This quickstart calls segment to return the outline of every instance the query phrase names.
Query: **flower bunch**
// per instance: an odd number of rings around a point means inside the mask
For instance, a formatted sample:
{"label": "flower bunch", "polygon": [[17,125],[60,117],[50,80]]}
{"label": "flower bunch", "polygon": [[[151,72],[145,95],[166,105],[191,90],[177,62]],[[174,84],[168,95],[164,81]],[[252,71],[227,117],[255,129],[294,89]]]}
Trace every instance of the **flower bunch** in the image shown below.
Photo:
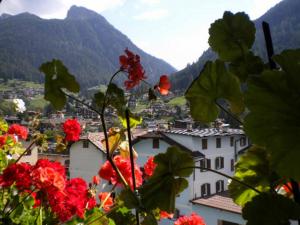
{"label": "flower bunch", "polygon": [[74,119],[68,119],[64,122],[63,126],[63,130],[66,135],[65,138],[66,141],[78,141],[80,137],[81,129],[81,127],[77,119],[76,118]]}
{"label": "flower bunch", "polygon": [[66,180],[65,169],[59,162],[51,162],[47,159],[41,159],[33,166],[26,163],[12,163],[5,169],[0,177],[0,186],[3,188],[7,188],[15,184],[17,189],[20,193],[25,193],[32,192],[32,195],[35,200],[35,207],[42,203],[44,206],[48,204],[53,212],[56,214],[60,221],[64,222],[76,215],[81,218],[83,218],[86,209],[92,209],[96,204],[95,198],[89,195],[89,191],[86,182],[80,178],[74,178],[70,180]]}
{"label": "flower bunch", "polygon": [[157,165],[156,164],[155,162],[154,164],[154,157],[152,156],[151,158],[150,156],[144,166],[144,172],[146,177],[150,177],[152,176]]}
{"label": "flower bunch", "polygon": [[146,79],[145,72],[140,62],[140,56],[136,54],[133,53],[127,49],[126,48],[125,53],[127,55],[121,55],[119,58],[120,63],[121,67],[121,70],[127,72],[128,74],[128,80],[125,81],[124,84],[127,90],[131,89],[140,83],[141,80]]}
{"label": "flower bunch", "polygon": [[25,140],[26,140],[28,135],[28,131],[27,128],[18,124],[13,124],[9,127],[8,132],[8,134],[12,134],[17,136],[17,137],[22,139]]}
{"label": "flower bunch", "polygon": [[183,216],[179,218],[179,219],[174,222],[174,225],[205,225],[205,223],[202,217],[201,217],[194,213],[193,213],[189,216]]}
{"label": "flower bunch", "polygon": [[[113,160],[118,169],[125,179],[129,186],[133,189],[133,182],[131,168],[130,160],[124,158],[119,155],[116,155]],[[114,170],[109,161],[106,161],[102,166],[99,171],[99,176],[104,179],[109,181],[113,184],[122,185],[121,182],[120,178],[118,176],[117,172]],[[135,164],[134,171],[136,182],[136,187],[139,187],[142,183],[143,182],[142,177],[142,173],[139,167]]]}

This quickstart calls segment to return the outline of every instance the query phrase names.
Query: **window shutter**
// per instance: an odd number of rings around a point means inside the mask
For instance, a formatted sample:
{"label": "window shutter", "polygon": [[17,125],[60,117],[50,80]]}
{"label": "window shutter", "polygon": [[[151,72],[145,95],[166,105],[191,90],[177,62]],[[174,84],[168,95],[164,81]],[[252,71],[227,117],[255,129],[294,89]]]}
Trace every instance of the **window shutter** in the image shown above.
{"label": "window shutter", "polygon": [[205,196],[205,185],[204,183],[201,187],[201,197]]}
{"label": "window shutter", "polygon": [[209,159],[207,159],[207,168],[211,169],[209,168],[211,168],[211,160]]}
{"label": "window shutter", "polygon": [[220,185],[218,180],[216,183],[216,192],[218,193],[220,189]]}
{"label": "window shutter", "polygon": [[210,189],[210,184],[208,182],[207,187],[207,194],[210,195],[211,194]]}
{"label": "window shutter", "polygon": [[221,157],[221,168],[224,168],[224,157]]}
{"label": "window shutter", "polygon": [[216,170],[219,169],[219,158],[218,156],[215,160],[215,168]]}

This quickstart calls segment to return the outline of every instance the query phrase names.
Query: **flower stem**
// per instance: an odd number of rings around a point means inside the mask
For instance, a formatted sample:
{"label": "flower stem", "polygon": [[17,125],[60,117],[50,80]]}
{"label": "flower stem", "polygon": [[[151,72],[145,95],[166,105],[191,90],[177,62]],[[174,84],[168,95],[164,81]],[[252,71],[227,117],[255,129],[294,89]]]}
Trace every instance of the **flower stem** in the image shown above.
{"label": "flower stem", "polygon": [[230,112],[226,109],[220,104],[217,102],[217,101],[216,99],[215,104],[221,109],[234,120],[240,124],[241,125],[243,125],[243,122],[237,118]]}
{"label": "flower stem", "polygon": [[30,144],[23,153],[19,156],[15,162],[15,163],[19,162],[20,159],[31,150],[31,148],[35,142],[36,141],[32,141]]}
{"label": "flower stem", "polygon": [[[135,171],[134,158],[133,154],[133,150],[131,138],[130,122],[129,111],[130,110],[126,109],[125,114],[127,126],[127,132],[129,145],[130,157],[131,168],[133,184],[133,189],[136,194],[136,186]],[[139,218],[139,211],[140,210],[136,209],[136,217],[137,225],[141,224],[140,223]]]}
{"label": "flower stem", "polygon": [[227,178],[231,179],[231,180],[243,185],[244,186],[245,186],[251,189],[260,194],[262,192],[260,191],[248,184],[235,178],[221,172],[217,171],[213,169],[208,168],[199,166],[194,166],[196,167],[185,167],[180,170],[189,169],[198,169],[205,170],[218,174]]}
{"label": "flower stem", "polygon": [[5,215],[9,216],[13,211],[27,199],[35,190],[34,188],[28,195],[27,195],[19,202],[18,203],[16,206],[7,213]]}
{"label": "flower stem", "polygon": [[93,107],[80,100],[75,97],[64,92],[63,92],[65,95],[71,99],[72,99],[83,105],[87,107],[98,114],[98,115],[102,115],[100,114],[102,113]]}
{"label": "flower stem", "polygon": [[116,188],[117,184],[115,184],[112,188],[108,195],[107,195],[103,201],[102,203],[101,201],[101,204],[99,208],[101,209],[104,205],[105,203],[111,195],[115,188]]}
{"label": "flower stem", "polygon": [[[107,90],[106,90],[102,106],[101,114],[105,115],[104,114],[104,110],[105,112],[107,98],[108,96],[108,88],[107,89]],[[110,79],[109,83],[108,82],[108,86],[109,88],[109,85],[110,85],[117,74],[123,70],[121,69],[120,69],[114,73]]]}

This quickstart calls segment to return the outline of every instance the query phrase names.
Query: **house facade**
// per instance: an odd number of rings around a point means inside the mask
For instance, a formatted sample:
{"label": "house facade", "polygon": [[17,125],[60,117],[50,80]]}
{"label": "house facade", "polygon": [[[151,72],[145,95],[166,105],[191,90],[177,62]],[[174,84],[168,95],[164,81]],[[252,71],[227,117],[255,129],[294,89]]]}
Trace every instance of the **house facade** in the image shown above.
{"label": "house facade", "polygon": [[[167,148],[174,145],[190,153],[199,169],[195,169],[192,175],[188,178],[189,186],[185,191],[180,194],[176,200],[176,215],[190,214],[192,212],[199,212],[199,215],[203,215],[204,219],[212,222],[206,223],[209,225],[222,225],[221,221],[230,222],[235,222],[232,224],[246,224],[242,218],[240,212],[231,212],[227,210],[215,208],[198,204],[196,200],[208,198],[212,196],[221,194],[227,191],[228,179],[222,176],[209,171],[204,170],[203,168],[210,168],[231,176],[234,174],[234,165],[238,157],[239,152],[244,151],[250,144],[248,139],[240,129],[229,129],[212,128],[208,129],[194,130],[190,129],[186,130],[181,129],[177,129],[162,131],[157,131],[138,137],[134,141],[134,147],[139,155],[137,163],[141,166],[147,161],[148,157],[165,152]],[[171,224],[171,221],[167,222],[165,220],[163,224]],[[221,214],[215,218],[217,211]],[[205,208],[207,213],[200,212]],[[214,214],[214,210],[217,210]]]}

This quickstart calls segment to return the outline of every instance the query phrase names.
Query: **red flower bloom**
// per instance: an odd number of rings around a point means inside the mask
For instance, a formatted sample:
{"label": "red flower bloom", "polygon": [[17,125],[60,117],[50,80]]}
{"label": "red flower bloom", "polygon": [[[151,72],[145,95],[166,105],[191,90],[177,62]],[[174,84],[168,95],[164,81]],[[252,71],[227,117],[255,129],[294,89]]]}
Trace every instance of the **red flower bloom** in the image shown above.
{"label": "red flower bloom", "polygon": [[78,123],[77,119],[67,119],[63,125],[63,131],[64,131],[66,135],[65,139],[68,141],[78,141],[80,136],[81,130],[81,128],[79,122]]}
{"label": "red flower bloom", "polygon": [[160,211],[160,219],[170,219],[174,217],[174,216],[173,212],[172,214],[165,211]]}
{"label": "red flower bloom", "polygon": [[59,191],[54,189],[49,189],[48,194],[49,204],[51,207],[52,211],[56,213],[56,214],[62,223],[70,219],[75,215],[83,219],[86,207],[90,208],[94,201],[88,198],[88,191],[86,182],[80,178],[73,178],[67,182],[65,189],[63,191]]}
{"label": "red flower bloom", "polygon": [[167,95],[169,92],[170,87],[171,89],[171,84],[167,75],[162,75],[160,78],[159,84],[154,87],[156,89],[162,94],[160,95]]}
{"label": "red flower bloom", "polygon": [[28,135],[28,132],[26,127],[16,124],[13,124],[9,127],[8,134],[14,134],[18,136],[20,138],[24,140],[26,140]]}
{"label": "red flower bloom", "polygon": [[45,159],[40,159],[35,165],[31,174],[33,182],[36,187],[40,189],[47,189],[51,187],[55,187],[59,190],[63,190],[65,187],[65,182],[66,184],[65,177],[65,168],[58,162],[50,162],[49,160]]}
{"label": "red flower bloom", "polygon": [[3,173],[0,177],[0,185],[3,187],[8,187],[12,185],[15,182],[18,189],[22,191],[30,189],[31,184],[32,184],[30,175],[32,168],[32,166],[26,163],[20,163],[16,164],[14,163],[10,165],[3,171]]}
{"label": "red flower bloom", "polygon": [[157,165],[158,164],[154,163],[154,157],[152,156],[151,158],[150,156],[144,166],[144,172],[146,176],[146,177],[150,177],[152,176],[155,169]]}
{"label": "red flower bloom", "polygon": [[174,222],[174,225],[205,225],[205,223],[203,219],[204,218],[202,218],[196,214],[194,213],[193,213],[189,216],[183,216],[179,218],[179,219]]}
{"label": "red flower bloom", "polygon": [[[133,182],[131,174],[131,166],[130,161],[131,160],[122,158],[120,155],[118,155],[114,157],[114,161],[116,165],[125,179],[131,188],[133,188]],[[100,169],[99,174],[100,177],[106,180],[110,180],[112,184],[116,184],[121,185],[121,182],[117,174],[112,167],[109,161],[106,161]],[[135,163],[134,174],[135,172],[136,186],[139,187],[142,183],[142,173],[138,166]]]}
{"label": "red flower bloom", "polygon": [[124,82],[124,84],[127,90],[132,88],[137,85],[138,85],[141,80],[146,79],[145,72],[141,64],[140,63],[140,59],[139,55],[136,55],[127,49],[125,51],[126,55],[121,55],[119,58],[119,59],[121,66],[121,70],[122,70],[128,73],[128,80]]}
{"label": "red flower bloom", "polygon": [[110,210],[110,208],[113,204],[113,199],[110,195],[109,197],[110,193],[108,192],[102,192],[101,194],[100,192],[98,196],[101,203],[102,205],[103,203],[103,208],[105,212],[106,210],[106,212]]}
{"label": "red flower bloom", "polygon": [[94,185],[99,185],[100,181],[100,177],[98,176],[93,176],[93,177],[92,181]]}

